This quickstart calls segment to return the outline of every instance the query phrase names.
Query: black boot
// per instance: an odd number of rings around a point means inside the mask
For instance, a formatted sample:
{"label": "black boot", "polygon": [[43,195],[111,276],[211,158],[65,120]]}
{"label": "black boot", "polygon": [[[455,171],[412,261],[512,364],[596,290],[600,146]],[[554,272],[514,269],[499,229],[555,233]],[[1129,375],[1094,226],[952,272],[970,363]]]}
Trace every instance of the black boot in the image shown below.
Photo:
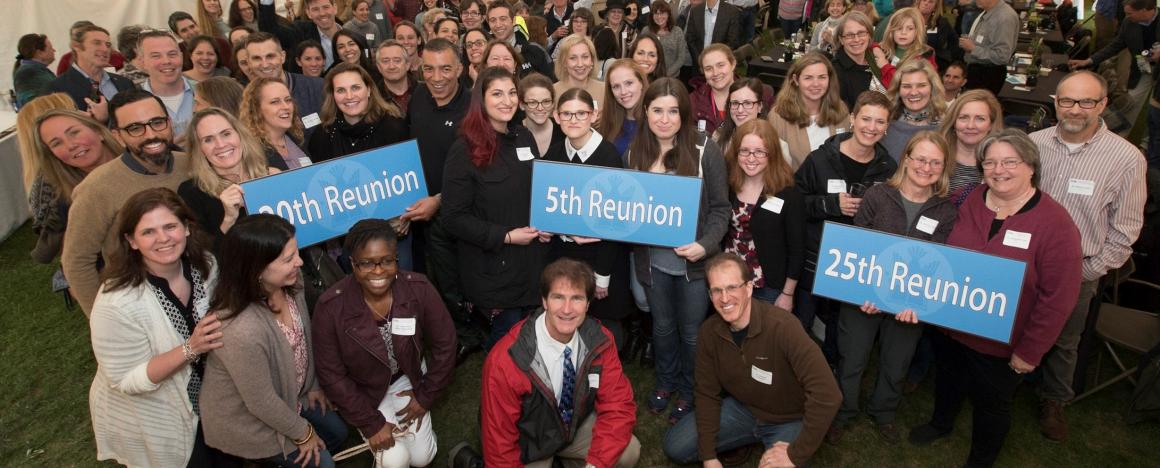
{"label": "black boot", "polygon": [[640,351],[641,348],[642,334],[640,327],[640,320],[635,316],[625,320],[625,334],[624,345],[619,351],[620,360],[623,363],[631,362]]}
{"label": "black boot", "polygon": [[645,368],[653,368],[655,364],[655,360],[652,330],[652,320],[651,315],[643,314],[641,322],[641,338],[640,343],[642,344],[641,348],[640,365]]}

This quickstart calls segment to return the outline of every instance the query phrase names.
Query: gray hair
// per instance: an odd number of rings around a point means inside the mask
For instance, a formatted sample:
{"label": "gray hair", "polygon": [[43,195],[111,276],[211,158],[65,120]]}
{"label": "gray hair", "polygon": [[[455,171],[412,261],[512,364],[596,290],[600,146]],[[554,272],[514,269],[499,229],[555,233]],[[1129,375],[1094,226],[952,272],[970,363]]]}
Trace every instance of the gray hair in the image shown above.
{"label": "gray hair", "polygon": [[978,170],[983,171],[982,164],[989,148],[996,143],[1005,143],[1011,145],[1022,161],[1033,169],[1033,173],[1031,183],[1034,188],[1038,188],[1041,170],[1040,156],[1038,147],[1023,130],[1007,128],[985,137],[976,148],[976,158]]}

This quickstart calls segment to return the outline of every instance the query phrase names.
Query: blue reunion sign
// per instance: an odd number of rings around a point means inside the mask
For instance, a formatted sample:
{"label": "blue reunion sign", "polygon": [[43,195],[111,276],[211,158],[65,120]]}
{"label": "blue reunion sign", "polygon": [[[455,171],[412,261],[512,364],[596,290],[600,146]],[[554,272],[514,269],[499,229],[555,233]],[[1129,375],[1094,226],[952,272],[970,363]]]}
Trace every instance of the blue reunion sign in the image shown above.
{"label": "blue reunion sign", "polygon": [[531,226],[541,231],[668,247],[682,246],[695,240],[701,187],[701,179],[697,178],[538,160],[534,164],[531,204]]}
{"label": "blue reunion sign", "polygon": [[1017,311],[1025,267],[1022,262],[972,251],[836,223],[827,222],[823,232],[813,292],[819,295],[858,305],[868,300],[884,311],[894,313],[913,308],[920,321],[1003,342],[1009,342]]}
{"label": "blue reunion sign", "polygon": [[411,140],[405,142],[321,163],[242,183],[247,210],[251,213],[272,213],[287,219],[296,227],[299,246],[307,246],[344,234],[357,221],[370,218],[388,219],[402,214],[404,210],[428,194],[416,143]]}

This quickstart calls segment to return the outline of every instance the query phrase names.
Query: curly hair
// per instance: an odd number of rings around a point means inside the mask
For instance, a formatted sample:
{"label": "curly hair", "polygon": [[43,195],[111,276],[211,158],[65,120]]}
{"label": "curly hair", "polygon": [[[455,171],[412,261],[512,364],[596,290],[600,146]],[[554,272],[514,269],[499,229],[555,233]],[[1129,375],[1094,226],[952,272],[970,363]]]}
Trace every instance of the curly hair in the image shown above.
{"label": "curly hair", "polygon": [[[275,142],[269,142],[264,119],[261,110],[262,100],[262,93],[266,87],[275,84],[287,89],[287,95],[290,95],[289,90],[283,82],[279,79],[264,77],[257,77],[247,85],[242,94],[238,115],[242,125],[267,146],[271,147],[275,146]],[[302,142],[304,137],[304,128],[295,106],[291,106],[291,126],[287,133],[298,143]]]}

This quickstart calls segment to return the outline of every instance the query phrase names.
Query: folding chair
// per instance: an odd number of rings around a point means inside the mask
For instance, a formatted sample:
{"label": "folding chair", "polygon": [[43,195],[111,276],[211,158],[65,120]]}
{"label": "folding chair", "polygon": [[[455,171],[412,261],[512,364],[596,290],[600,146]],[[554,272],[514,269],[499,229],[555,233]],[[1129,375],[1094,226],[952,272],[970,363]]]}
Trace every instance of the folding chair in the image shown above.
{"label": "folding chair", "polygon": [[[1110,379],[1104,381],[1093,388],[1074,398],[1069,404],[1074,404],[1093,394],[1126,378],[1136,385],[1133,375],[1137,370],[1137,366],[1128,368],[1117,352],[1117,347],[1142,355],[1160,344],[1160,314],[1109,302],[1103,304],[1100,309],[1100,315],[1096,324],[1095,334],[1103,341],[1108,354],[1121,372]],[[1126,287],[1143,288],[1143,297],[1155,298],[1160,291],[1160,285],[1136,279],[1126,279],[1114,288]],[[1098,379],[1103,356],[1097,360],[1096,373]],[[1121,300],[1120,293],[1116,291],[1112,296]]]}

